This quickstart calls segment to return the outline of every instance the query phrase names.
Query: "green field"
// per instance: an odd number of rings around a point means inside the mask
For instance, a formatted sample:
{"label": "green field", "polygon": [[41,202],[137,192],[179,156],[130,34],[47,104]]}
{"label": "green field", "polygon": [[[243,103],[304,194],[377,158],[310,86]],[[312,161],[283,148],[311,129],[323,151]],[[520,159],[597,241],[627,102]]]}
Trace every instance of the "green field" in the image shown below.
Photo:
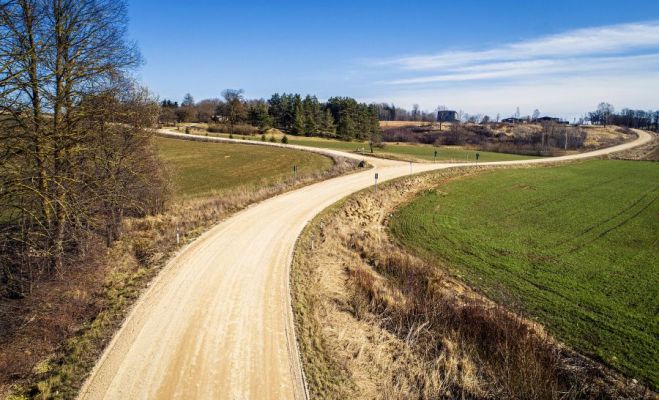
{"label": "green field", "polygon": [[[414,161],[434,161],[434,151],[438,152],[436,161],[453,161],[458,162],[471,161],[475,161],[475,153],[480,153],[479,161],[485,162],[529,159],[535,157],[502,153],[468,150],[454,146],[443,146],[437,147],[430,145],[417,144],[395,143],[386,143],[384,148],[374,148],[374,155],[383,157]],[[304,146],[339,150],[349,152],[359,152],[364,151],[367,155],[370,151],[368,142],[344,141],[315,137],[311,137],[288,135],[289,144]],[[212,134],[215,136],[228,137],[228,135],[222,134]],[[255,136],[251,138],[255,140],[260,140],[260,136]],[[244,138],[239,135],[235,135],[236,140]],[[274,136],[279,139],[281,135]],[[271,135],[265,135],[269,138]]]}
{"label": "green field", "polygon": [[204,196],[220,191],[248,185],[256,186],[270,183],[292,177],[293,173],[293,165],[297,165],[299,176],[329,169],[334,162],[328,157],[308,152],[252,145],[199,142],[158,137],[157,142],[159,152],[164,161],[173,171],[173,180],[177,196],[194,197]]}
{"label": "green field", "polygon": [[542,322],[552,334],[577,349],[647,383],[656,390],[659,386],[659,180],[659,165],[651,162],[607,161],[591,161],[567,166],[492,171],[455,181],[425,193],[395,213],[390,223],[390,230],[395,238],[421,256],[446,266],[450,272],[495,300]]}

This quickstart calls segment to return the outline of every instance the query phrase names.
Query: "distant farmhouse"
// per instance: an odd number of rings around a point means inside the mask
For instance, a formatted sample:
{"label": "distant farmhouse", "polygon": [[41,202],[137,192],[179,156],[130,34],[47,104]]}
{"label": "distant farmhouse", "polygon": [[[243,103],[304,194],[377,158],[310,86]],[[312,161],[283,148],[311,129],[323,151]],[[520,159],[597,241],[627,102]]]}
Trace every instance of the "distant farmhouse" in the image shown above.
{"label": "distant farmhouse", "polygon": [[524,123],[528,122],[528,120],[523,118],[519,118],[512,117],[503,119],[502,118],[502,122],[505,123],[509,123],[513,124],[520,123]]}
{"label": "distant farmhouse", "polygon": [[569,121],[564,121],[559,118],[553,117],[546,116],[533,119],[529,117],[523,118],[518,118],[512,117],[503,119],[502,122],[505,123],[515,124],[526,123],[544,123],[553,122],[559,124],[569,124]]}
{"label": "distant farmhouse", "polygon": [[532,121],[534,122],[552,122],[561,123],[561,119],[559,118],[545,116],[543,117],[538,118],[534,120]]}
{"label": "distant farmhouse", "polygon": [[440,122],[454,122],[458,120],[458,114],[456,111],[444,110],[439,110],[437,116],[437,121]]}

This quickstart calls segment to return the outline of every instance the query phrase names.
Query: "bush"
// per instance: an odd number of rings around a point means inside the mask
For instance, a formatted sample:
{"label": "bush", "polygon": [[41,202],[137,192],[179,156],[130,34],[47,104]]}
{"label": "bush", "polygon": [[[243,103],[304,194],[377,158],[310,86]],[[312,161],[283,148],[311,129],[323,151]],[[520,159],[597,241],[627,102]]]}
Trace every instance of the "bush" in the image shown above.
{"label": "bush", "polygon": [[616,129],[616,132],[628,135],[634,134],[634,132],[628,127],[620,127]]}
{"label": "bush", "polygon": [[[251,125],[245,124],[238,124],[233,126],[233,134],[244,135],[253,135],[258,134],[259,130],[255,127]],[[220,123],[212,124],[208,126],[208,132],[219,133],[227,133],[231,132],[231,128],[228,124]]]}
{"label": "bush", "polygon": [[267,135],[263,134],[261,136],[261,141],[264,142],[266,141],[266,136]]}
{"label": "bush", "polygon": [[153,244],[153,240],[149,238],[143,237],[136,237],[132,242],[132,246],[133,254],[138,263],[142,266],[147,266],[152,256],[154,255],[155,251]]}
{"label": "bush", "polygon": [[450,131],[445,133],[438,139],[436,144],[447,145],[461,145],[465,144],[465,140],[466,132],[461,127],[454,123],[451,127]]}
{"label": "bush", "polygon": [[286,144],[288,144],[288,139],[286,135],[284,135],[281,140],[281,143]]}
{"label": "bush", "polygon": [[276,140],[274,136],[270,136],[269,142],[270,141],[272,143],[276,142]]}

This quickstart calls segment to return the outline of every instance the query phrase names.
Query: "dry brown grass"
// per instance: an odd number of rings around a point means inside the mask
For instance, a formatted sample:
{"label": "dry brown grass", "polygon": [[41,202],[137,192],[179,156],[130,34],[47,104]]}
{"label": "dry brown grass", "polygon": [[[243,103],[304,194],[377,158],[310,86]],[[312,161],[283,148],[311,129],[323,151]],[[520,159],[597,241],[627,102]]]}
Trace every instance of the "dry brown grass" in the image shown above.
{"label": "dry brown grass", "polygon": [[659,137],[656,133],[648,132],[654,136],[654,140],[649,143],[645,145],[634,148],[626,151],[615,153],[609,156],[610,159],[626,160],[649,161],[659,161]]}
{"label": "dry brown grass", "polygon": [[[97,359],[143,290],[179,248],[192,241],[210,227],[247,206],[284,192],[355,170],[355,161],[337,157],[332,168],[321,173],[309,174],[296,180],[283,180],[255,189],[251,187],[240,187],[205,198],[182,200],[172,205],[165,214],[138,219],[124,220],[123,236],[105,251],[88,252],[60,280],[39,283],[31,295],[20,301],[0,301],[0,325],[3,329],[0,341],[0,398],[73,398]],[[177,245],[175,232],[178,226],[181,240]],[[103,249],[100,243],[92,248]]]}
{"label": "dry brown grass", "polygon": [[429,125],[433,124],[431,122],[413,121],[380,121],[380,127],[383,128],[405,127],[408,126],[420,126]]}
{"label": "dry brown grass", "polygon": [[637,387],[590,361],[573,353],[549,337],[540,326],[522,318],[497,305],[443,273],[441,268],[428,264],[404,251],[389,239],[384,228],[388,216],[395,207],[409,200],[421,191],[458,176],[459,172],[446,171],[400,180],[387,185],[377,193],[363,191],[322,214],[307,229],[301,238],[296,253],[293,271],[294,310],[305,371],[312,398],[422,398],[593,398],[610,397],[635,398],[644,396],[643,388]]}

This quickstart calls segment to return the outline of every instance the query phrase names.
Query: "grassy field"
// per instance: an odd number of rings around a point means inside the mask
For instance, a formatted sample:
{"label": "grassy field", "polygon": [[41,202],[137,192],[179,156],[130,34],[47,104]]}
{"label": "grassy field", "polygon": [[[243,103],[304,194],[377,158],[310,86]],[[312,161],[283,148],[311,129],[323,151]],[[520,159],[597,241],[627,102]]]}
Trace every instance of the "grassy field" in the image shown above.
{"label": "grassy field", "polygon": [[[509,154],[468,150],[459,147],[447,146],[435,147],[431,145],[395,143],[386,143],[384,148],[374,148],[374,152],[376,156],[392,157],[405,160],[426,161],[434,161],[434,152],[438,151],[437,161],[455,161],[460,162],[476,160],[476,153],[480,154],[479,161],[485,162],[490,161],[497,161],[527,159],[533,157]],[[347,142],[320,138],[308,137],[299,137],[289,136],[289,143],[305,146],[328,148],[347,151],[361,151],[362,148],[367,154],[370,150],[367,142]]]}
{"label": "grassy field", "polygon": [[[451,161],[456,162],[475,161],[475,154],[480,153],[480,162],[515,160],[534,158],[529,156],[469,150],[454,146],[433,147],[432,145],[397,143],[386,143],[384,148],[374,148],[374,155],[389,158],[414,161],[434,161],[434,151],[438,152],[436,161]],[[311,137],[288,135],[289,144],[338,150],[349,152],[363,152],[368,155],[370,150],[367,142],[351,142],[315,137]],[[279,141],[281,134],[273,135],[267,134],[267,139],[273,136]],[[225,134],[212,134],[216,136],[229,137]],[[253,140],[260,140],[260,136],[254,136]],[[241,135],[234,135],[238,139],[243,139]]]}
{"label": "grassy field", "polygon": [[293,165],[297,165],[299,176],[329,169],[332,165],[332,159],[314,153],[268,147],[237,144],[219,144],[204,142],[197,142],[165,138],[157,138],[157,143],[162,158],[173,170],[173,179],[177,195],[188,197],[199,197],[245,185],[260,185],[293,177]]}
{"label": "grassy field", "polygon": [[552,334],[573,347],[647,383],[656,390],[659,386],[659,263],[659,167],[656,163],[620,161],[591,161],[567,166],[485,172],[475,177],[455,181],[427,192],[395,213],[390,222],[390,229],[394,237],[423,257],[443,264],[452,273],[491,298],[522,312],[544,324]]}

